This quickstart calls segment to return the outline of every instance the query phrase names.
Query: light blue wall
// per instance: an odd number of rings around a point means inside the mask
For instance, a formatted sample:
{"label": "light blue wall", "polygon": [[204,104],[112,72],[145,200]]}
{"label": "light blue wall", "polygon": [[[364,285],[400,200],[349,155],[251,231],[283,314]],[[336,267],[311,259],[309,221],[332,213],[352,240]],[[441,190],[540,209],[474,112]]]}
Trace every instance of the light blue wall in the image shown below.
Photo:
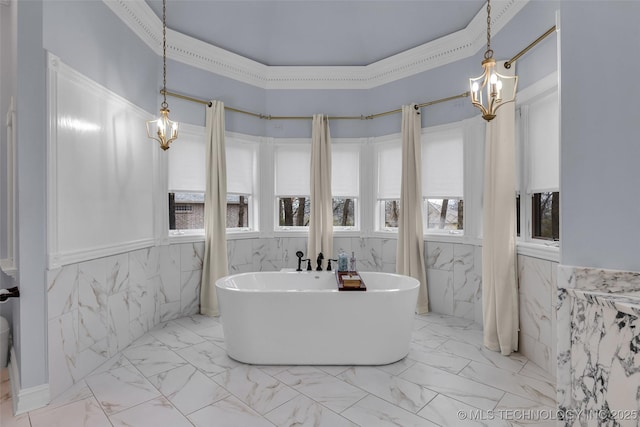
{"label": "light blue wall", "polygon": [[33,0],[14,3],[17,8],[16,114],[17,118],[16,136],[17,178],[17,197],[18,281],[21,291],[20,303],[14,305],[13,318],[14,345],[19,363],[21,388],[29,388],[47,382],[46,369],[46,330],[47,320],[45,284],[46,245],[46,129],[45,53],[42,47],[42,26],[43,8],[42,1]]}
{"label": "light blue wall", "polygon": [[[0,121],[8,110],[11,97],[15,92],[15,74],[16,52],[14,39],[15,35],[15,18],[13,8],[8,5],[0,4],[0,76],[3,76],[0,80]],[[7,187],[3,175],[5,174],[0,174],[0,224],[6,224],[7,220]],[[0,305],[0,316],[6,318],[11,326],[13,315],[13,302],[8,302]],[[0,161],[3,162],[7,155],[6,144],[7,137],[6,132],[0,131]],[[7,288],[13,286],[13,280],[8,276],[0,272],[0,288]],[[7,232],[4,226],[0,226],[0,242],[7,242]],[[8,256],[5,252],[4,245],[0,245],[0,260]],[[0,168],[4,171],[4,162]],[[4,126],[0,127],[4,130]]]}
{"label": "light blue wall", "polygon": [[639,141],[640,87],[637,82],[640,68],[637,52],[640,45],[640,27],[637,22],[640,15],[640,2],[628,1],[610,1],[606,2],[563,2],[561,10],[560,75],[561,121],[561,263],[567,265],[640,271],[640,204],[638,200],[640,145]]}
{"label": "light blue wall", "polygon": [[77,1],[59,0],[44,2],[44,18],[43,26],[44,48],[60,58],[67,64],[81,73],[149,112],[159,111],[160,98],[158,94],[161,86],[161,59],[148,47],[101,1]]}

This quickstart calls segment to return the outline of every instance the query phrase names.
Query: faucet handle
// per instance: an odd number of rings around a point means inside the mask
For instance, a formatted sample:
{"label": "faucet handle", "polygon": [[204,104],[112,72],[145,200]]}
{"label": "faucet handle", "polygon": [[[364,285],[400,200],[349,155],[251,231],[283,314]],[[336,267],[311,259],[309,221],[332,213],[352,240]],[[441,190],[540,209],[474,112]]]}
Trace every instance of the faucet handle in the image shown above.
{"label": "faucet handle", "polygon": [[335,261],[336,262],[339,260],[335,259],[328,259],[328,261],[326,271],[331,271],[332,269],[331,261]]}

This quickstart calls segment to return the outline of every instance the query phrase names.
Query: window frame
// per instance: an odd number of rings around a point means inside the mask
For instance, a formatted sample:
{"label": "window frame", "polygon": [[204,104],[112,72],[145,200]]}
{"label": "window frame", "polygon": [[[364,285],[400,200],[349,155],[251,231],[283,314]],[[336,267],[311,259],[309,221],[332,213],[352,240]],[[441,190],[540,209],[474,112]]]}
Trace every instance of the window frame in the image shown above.
{"label": "window frame", "polygon": [[[518,219],[520,226],[520,234],[516,239],[519,254],[541,258],[559,262],[559,250],[560,240],[556,240],[534,237],[533,228],[533,199],[535,194],[547,192],[560,192],[559,183],[557,187],[547,188],[537,188],[531,187],[531,145],[529,127],[529,106],[556,93],[558,101],[558,113],[560,100],[558,86],[558,73],[554,72],[518,93],[516,99],[516,143],[516,153],[518,157],[516,162],[518,178],[518,184],[514,196],[514,203],[516,203],[516,197],[520,197],[520,210]],[[558,142],[560,145],[560,130],[558,126]],[[561,224],[558,222],[559,234],[561,236]]]}
{"label": "window frame", "polygon": [[[253,153],[252,178],[252,194],[240,193],[227,193],[243,195],[248,197],[248,227],[235,228],[226,228],[226,232],[227,238],[247,238],[259,235],[259,189],[258,180],[260,169],[259,152],[260,138],[234,132],[226,132],[225,133],[225,148],[236,141],[237,143],[244,144],[250,147]],[[167,204],[167,220],[166,224],[168,236],[173,242],[175,240],[189,242],[199,240],[204,237],[204,228],[192,229],[177,229],[171,230],[169,227],[169,207]],[[201,138],[202,144],[205,145],[206,127],[188,124],[181,124],[181,134],[189,134],[197,138]],[[166,193],[167,197],[170,193],[203,193],[195,190],[171,189],[167,181],[167,188]],[[168,177],[170,167],[167,161],[167,175]]]}
{"label": "window frame", "polygon": [[[425,150],[425,145],[428,144],[429,136],[432,135],[457,132],[460,136],[462,141],[462,156],[460,160],[462,164],[462,197],[456,196],[437,194],[433,194],[425,195],[425,190],[423,187],[422,202],[423,233],[426,237],[447,235],[450,236],[465,236],[465,231],[466,205],[464,202],[465,198],[465,186],[467,174],[466,169],[467,164],[465,160],[466,142],[465,121],[459,121],[451,123],[423,128],[421,134],[421,138],[422,150]],[[434,200],[454,199],[463,201],[463,229],[459,230],[428,228],[429,221],[428,219],[427,200]],[[423,162],[422,167],[424,172],[425,166]]]}

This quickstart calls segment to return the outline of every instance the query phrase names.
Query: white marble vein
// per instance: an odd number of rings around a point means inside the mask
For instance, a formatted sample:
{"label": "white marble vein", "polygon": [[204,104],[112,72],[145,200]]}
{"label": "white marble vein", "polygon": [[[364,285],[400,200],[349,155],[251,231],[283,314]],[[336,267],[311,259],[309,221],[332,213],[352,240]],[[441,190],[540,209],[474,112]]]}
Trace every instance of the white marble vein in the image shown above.
{"label": "white marble vein", "polygon": [[160,426],[183,427],[192,427],[192,425],[186,417],[173,407],[169,401],[162,397],[158,397],[131,408],[118,413],[111,416],[110,419],[114,427],[156,427]]}
{"label": "white marble vein", "polygon": [[189,420],[197,427],[212,427],[212,420],[215,420],[215,427],[236,427],[241,426],[264,427],[273,427],[273,424],[268,421],[237,398],[232,396],[195,412],[188,416]]}
{"label": "white marble vein", "polygon": [[168,322],[166,323],[160,324],[150,330],[150,334],[160,341],[165,345],[171,349],[174,350],[187,347],[204,342],[205,341],[203,337],[174,322]]}
{"label": "white marble vein", "polygon": [[435,397],[437,393],[411,382],[384,372],[374,367],[353,367],[338,376],[339,378],[395,405],[414,413],[420,410],[428,402]]}
{"label": "white marble vein", "polygon": [[135,369],[131,366],[124,366],[107,372],[89,376],[86,379],[87,385],[90,387],[96,398],[107,415],[113,414],[137,405],[160,395],[156,388]]}
{"label": "white marble vein", "polygon": [[126,349],[123,353],[131,363],[147,377],[185,365],[187,363],[184,359],[164,345],[159,345],[149,344]]}
{"label": "white marble vein", "polygon": [[552,383],[524,376],[517,373],[512,373],[476,362],[471,362],[459,375],[486,384],[492,384],[492,386],[499,389],[540,403],[544,405],[551,406],[555,405],[555,388]]}
{"label": "white marble vein", "polygon": [[94,397],[94,396],[65,405],[33,412],[29,414],[32,427],[67,427],[71,426],[86,427],[111,427],[112,425]]}
{"label": "white marble vein", "polygon": [[461,410],[465,416],[471,417],[472,414],[484,414],[485,418],[489,418],[488,412],[482,413],[477,411],[478,409],[459,401],[441,394],[439,394],[417,414],[441,426],[500,426],[510,426],[509,422],[497,419],[491,420],[475,420],[465,419],[459,415]]}
{"label": "white marble vein", "polygon": [[516,372],[520,371],[528,359],[517,353],[513,353],[509,356],[504,356],[498,352],[491,351],[482,345],[475,344],[453,340],[449,340],[437,349],[443,352],[452,354],[465,359],[474,361],[505,370]]}
{"label": "white marble vein", "polygon": [[174,406],[184,414],[190,414],[195,411],[216,402],[229,396],[228,392],[194,367],[190,365],[186,365],[162,373],[149,378],[149,380],[163,395],[169,399]]}
{"label": "white marble vein", "polygon": [[465,402],[478,408],[489,410],[494,408],[497,403],[504,395],[504,391],[491,387],[485,384],[493,384],[493,381],[482,383],[443,371],[417,362],[416,364],[401,374],[400,377],[428,388],[434,391]]}
{"label": "white marble vein", "polygon": [[297,396],[297,392],[274,378],[264,373],[257,368],[252,366],[242,365],[227,371],[214,377],[214,380],[258,413],[264,414]]}
{"label": "white marble vein", "polygon": [[409,427],[434,427],[438,425],[410,412],[402,409],[372,395],[369,395],[354,405],[343,412],[342,415],[360,426],[386,426]]}
{"label": "white marble vein", "polygon": [[291,368],[274,376],[283,383],[308,396],[324,406],[339,413],[355,403],[367,394],[360,389],[355,387],[340,379],[341,375],[337,378],[313,367],[300,366]]}
{"label": "white marble vein", "polygon": [[193,346],[178,350],[177,353],[183,358],[209,376],[216,375],[241,365],[239,363],[229,358],[223,349],[210,342],[205,342]]}
{"label": "white marble vein", "polygon": [[297,427],[358,427],[356,425],[318,403],[302,395],[300,395],[295,398],[266,414],[265,418],[269,420],[278,426]]}

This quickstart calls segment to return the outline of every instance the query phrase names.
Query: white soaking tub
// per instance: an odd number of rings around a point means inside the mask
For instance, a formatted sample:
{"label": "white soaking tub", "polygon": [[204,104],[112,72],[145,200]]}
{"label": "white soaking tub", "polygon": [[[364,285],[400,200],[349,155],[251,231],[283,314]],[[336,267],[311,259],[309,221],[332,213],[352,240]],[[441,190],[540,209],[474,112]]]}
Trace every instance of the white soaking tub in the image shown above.
{"label": "white soaking tub", "polygon": [[418,293],[419,282],[411,277],[387,273],[359,272],[367,287],[367,291],[338,291],[334,272],[259,272],[232,275],[216,280],[217,294],[228,356],[238,361],[251,364],[282,365],[377,365],[393,363],[405,357],[408,353]]}

